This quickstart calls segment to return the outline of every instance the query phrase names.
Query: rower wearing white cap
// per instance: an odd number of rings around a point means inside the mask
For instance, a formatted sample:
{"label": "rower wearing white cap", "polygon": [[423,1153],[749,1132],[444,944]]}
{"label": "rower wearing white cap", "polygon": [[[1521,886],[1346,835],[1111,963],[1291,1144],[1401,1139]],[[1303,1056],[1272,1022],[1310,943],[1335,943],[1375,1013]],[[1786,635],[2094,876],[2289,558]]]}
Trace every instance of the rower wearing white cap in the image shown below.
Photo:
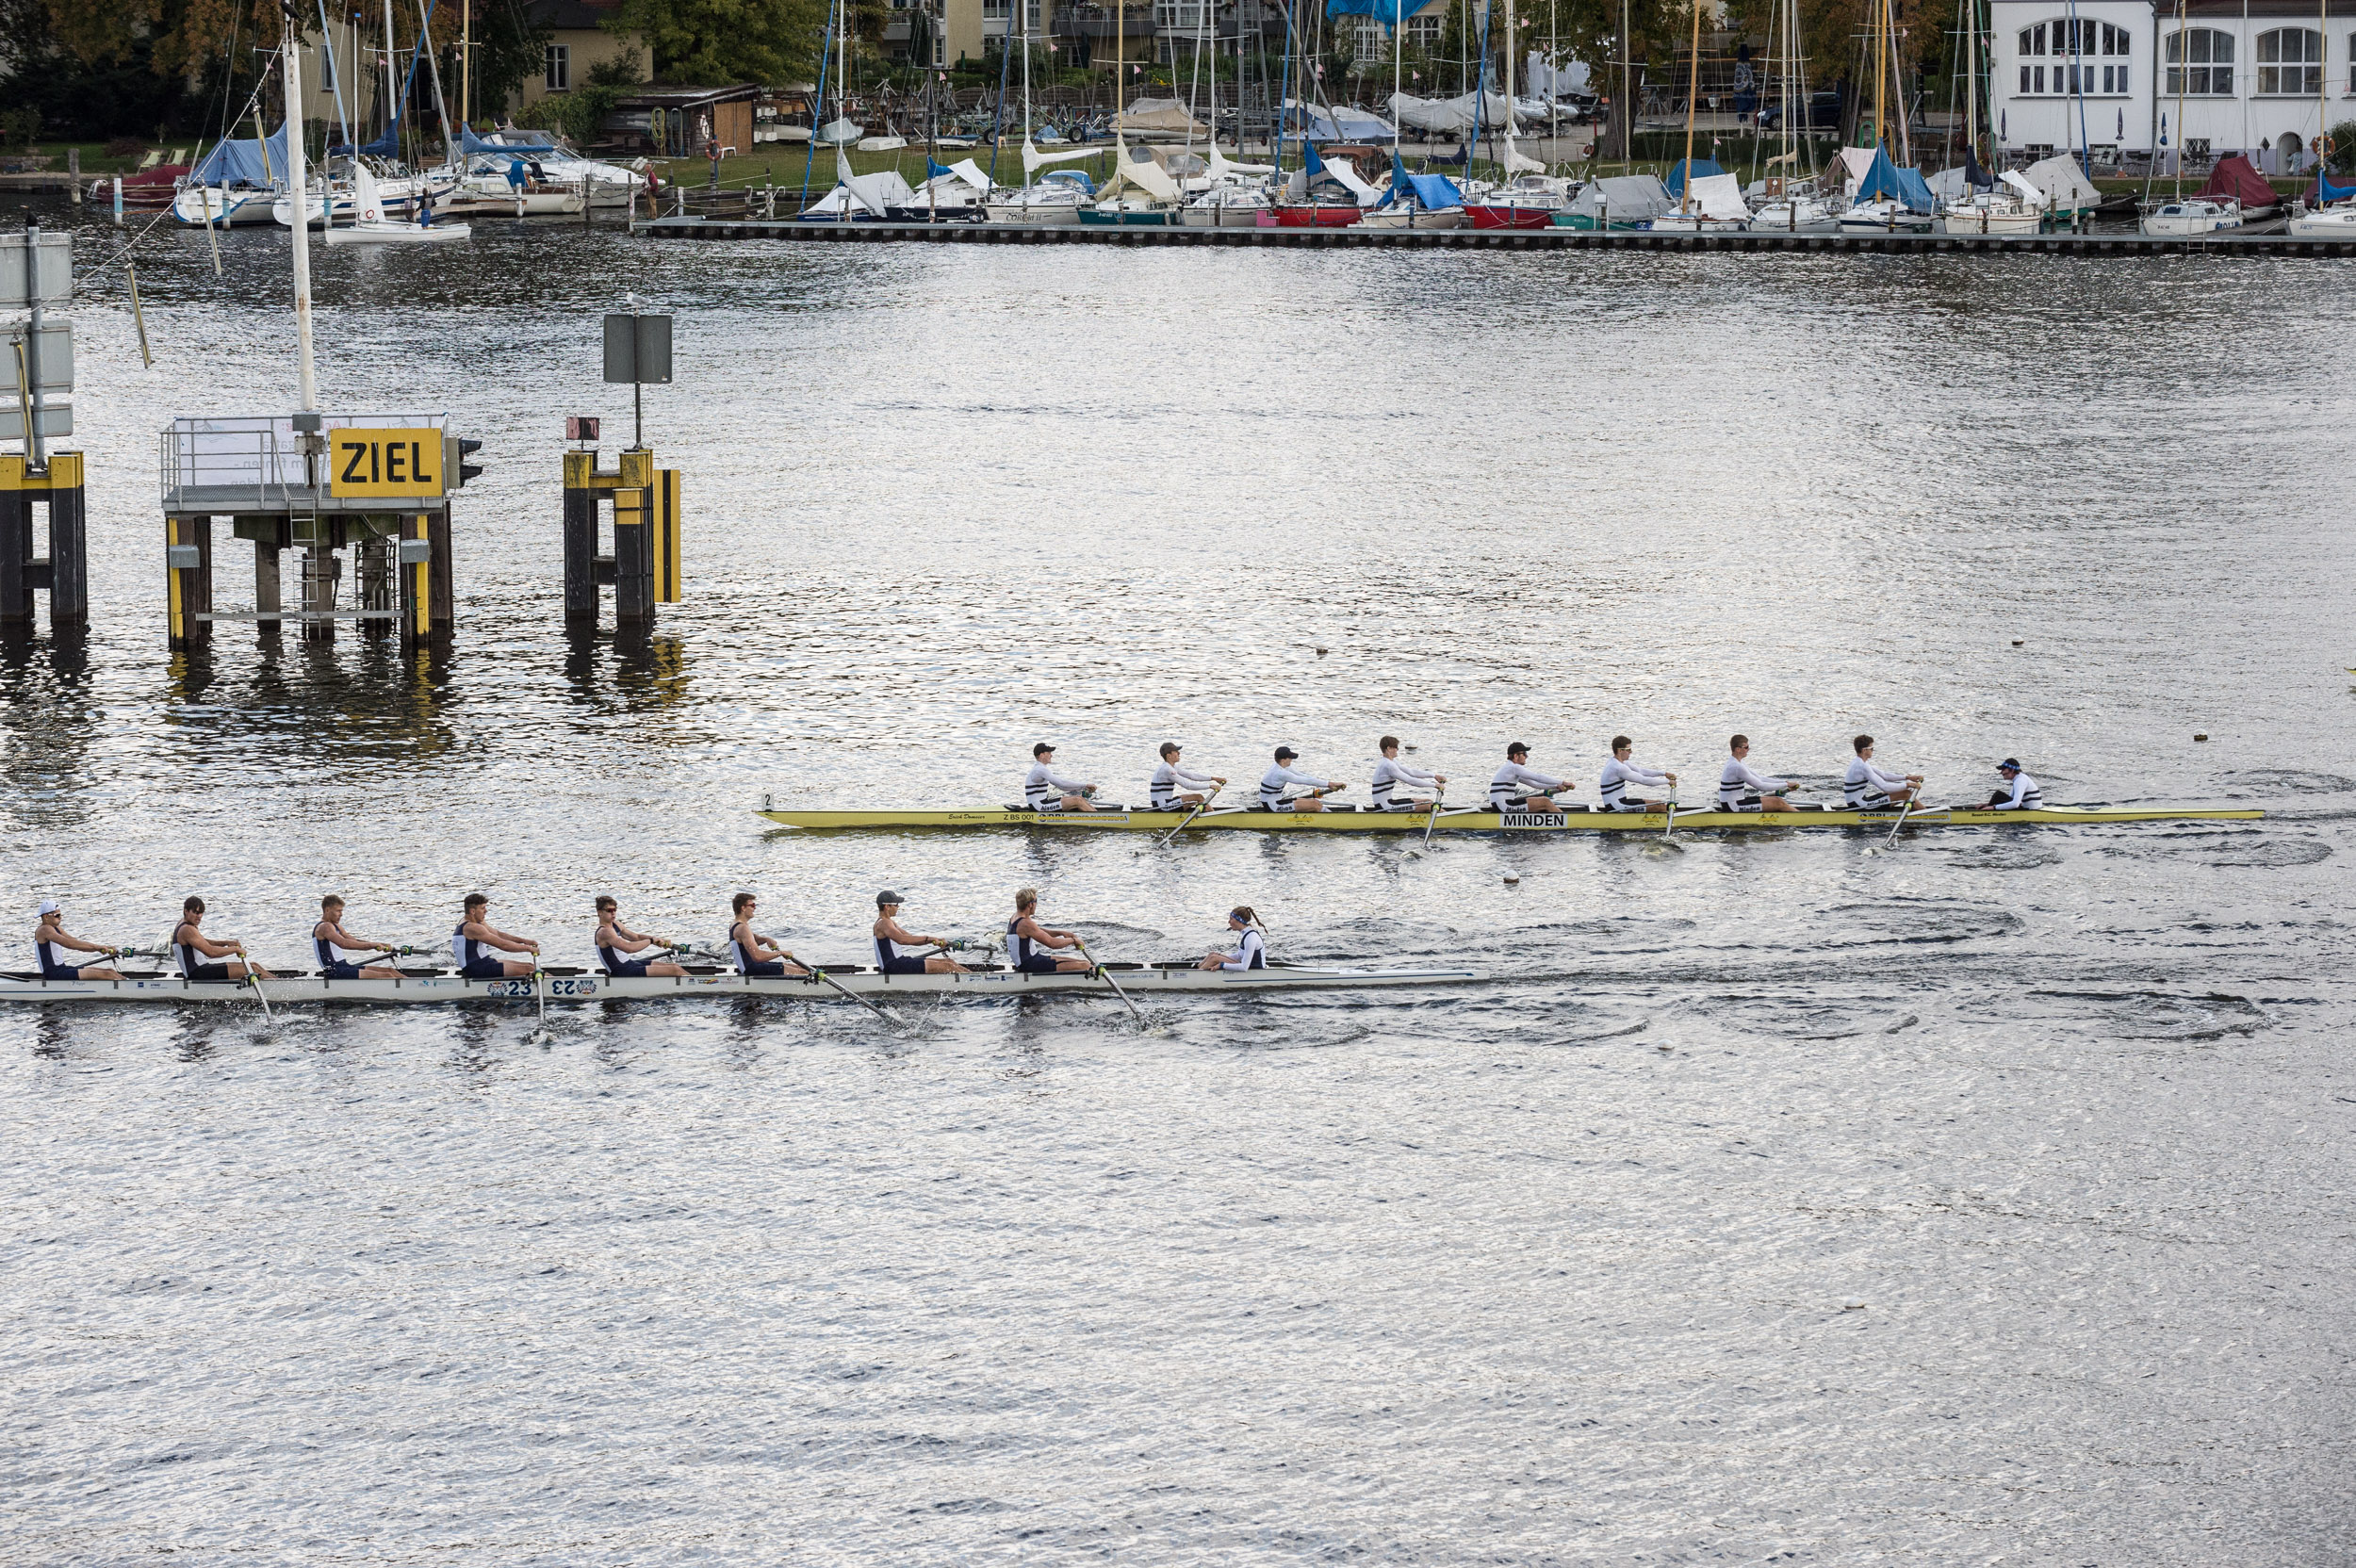
{"label": "rower wearing white cap", "polygon": [[[1298,759],[1298,753],[1288,746],[1280,746],[1273,753],[1273,764],[1264,775],[1259,786],[1259,804],[1265,809],[1316,812],[1326,809],[1322,796],[1348,787],[1344,783],[1317,777],[1291,768],[1288,764]],[[1309,794],[1288,795],[1286,790],[1302,787],[1312,791]]]}
{"label": "rower wearing white cap", "polygon": [[64,961],[67,953],[91,953],[112,957],[119,955],[120,949],[99,945],[71,936],[63,928],[60,904],[55,899],[43,899],[37,908],[37,926],[34,938],[41,974],[44,980],[119,980],[124,977],[117,971],[102,964],[72,965]]}
{"label": "rower wearing white cap", "polygon": [[1924,776],[1886,773],[1873,763],[1874,743],[1873,736],[1861,734],[1852,740],[1856,757],[1844,775],[1844,803],[1849,808],[1875,810],[1914,801]]}
{"label": "rower wearing white cap", "polygon": [[902,926],[897,917],[903,900],[897,892],[887,889],[876,895],[877,918],[871,928],[880,972],[889,974],[951,973],[970,972],[965,967],[943,955],[922,956],[898,954],[897,945],[923,947],[948,946],[949,939],[911,933]]}
{"label": "rower wearing white cap", "polygon": [[1168,811],[1204,805],[1209,797],[1203,792],[1224,785],[1227,781],[1224,776],[1195,774],[1184,768],[1181,761],[1182,748],[1177,742],[1166,742],[1159,748],[1160,762],[1150,779],[1150,803],[1153,809]]}
{"label": "rower wearing white cap", "polygon": [[1376,764],[1371,788],[1373,809],[1420,809],[1431,803],[1416,796],[1422,792],[1434,791],[1446,783],[1446,776],[1425,772],[1398,760],[1400,743],[1397,737],[1385,735],[1378,743],[1382,760]]}
{"label": "rower wearing white cap", "polygon": [[1509,743],[1506,764],[1495,773],[1490,786],[1489,802],[1492,810],[1530,810],[1559,812],[1567,808],[1551,798],[1556,793],[1569,792],[1576,787],[1565,780],[1543,774],[1526,766],[1530,747],[1518,741]]}
{"label": "rower wearing white cap", "polygon": [[1723,811],[1789,812],[1794,808],[1783,796],[1792,784],[1770,779],[1759,775],[1745,761],[1751,747],[1746,736],[1738,733],[1731,738],[1729,759],[1722,772],[1716,805]]}
{"label": "rower wearing white cap", "polygon": [[1035,761],[1025,779],[1025,805],[1033,811],[1083,810],[1094,810],[1088,798],[1095,792],[1095,784],[1060,776],[1053,771],[1054,744],[1041,742],[1032,748]]}
{"label": "rower wearing white cap", "polygon": [[1632,739],[1621,734],[1612,739],[1612,758],[1602,769],[1600,784],[1601,809],[1612,811],[1658,811],[1665,808],[1665,803],[1629,797],[1628,788],[1632,784],[1653,789],[1665,784],[1674,792],[1677,781],[1676,773],[1654,770],[1631,760]]}
{"label": "rower wearing white cap", "polygon": [[1988,803],[1988,809],[2036,810],[2043,808],[2041,788],[2022,769],[2017,759],[2007,758],[1998,766],[1998,772],[2006,781],[2006,786],[1994,792]]}

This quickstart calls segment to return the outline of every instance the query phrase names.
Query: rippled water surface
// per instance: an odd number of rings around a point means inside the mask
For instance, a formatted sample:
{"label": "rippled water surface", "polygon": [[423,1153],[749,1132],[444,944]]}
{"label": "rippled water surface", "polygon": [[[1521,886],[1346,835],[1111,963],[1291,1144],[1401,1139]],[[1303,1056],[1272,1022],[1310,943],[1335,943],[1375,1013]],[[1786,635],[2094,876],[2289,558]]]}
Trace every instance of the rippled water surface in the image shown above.
{"label": "rippled water surface", "polygon": [[[487,444],[456,523],[459,636],[445,659],[222,632],[206,659],[164,653],[153,436],[168,416],[278,411],[291,400],[281,237],[160,236],[140,264],[154,369],[140,368],[118,270],[76,303],[78,445],[90,453],[95,618],[87,645],[0,647],[0,898],[59,894],[86,935],[153,941],[189,890],[212,901],[210,927],[294,962],[319,893],[341,890],[360,930],[429,938],[480,885],[500,923],[578,962],[602,890],[640,926],[713,939],[739,887],[804,952],[857,957],[875,888],[902,888],[918,928],[979,935],[1024,883],[1109,957],[1199,953],[1235,901],[1260,908],[1279,957],[1468,961],[1503,983],[1390,996],[1164,1003],[1137,1030],[1110,999],[941,1005],[897,1032],[841,1004],[720,1003],[525,1014],[15,1011],[0,1017],[0,1560],[32,1562],[1218,1561],[2326,1563],[2353,1554],[2348,855],[2355,797],[2345,264],[2269,259],[1536,255],[683,245],[494,222],[463,253],[319,255],[320,382],[331,408],[444,410]],[[795,835],[762,832],[757,801],[958,805],[1011,799],[1032,742],[1133,799],[1161,739],[1241,782],[1280,741],[1358,790],[1386,729],[1471,793],[1514,736],[1591,798],[1609,737],[1706,780],[1739,727],[1767,769],[1829,786],[1861,727],[1945,800],[1984,792],[2017,753],[2058,800],[2263,805],[2264,823],[1908,835],[1886,857],[1844,834],[1439,841]],[[558,611],[562,416],[630,412],[597,378],[597,316],[630,290],[678,314],[679,384],[647,396],[648,442],[686,474],[688,596],[650,640],[567,639]],[[222,524],[221,602],[248,601]]]}

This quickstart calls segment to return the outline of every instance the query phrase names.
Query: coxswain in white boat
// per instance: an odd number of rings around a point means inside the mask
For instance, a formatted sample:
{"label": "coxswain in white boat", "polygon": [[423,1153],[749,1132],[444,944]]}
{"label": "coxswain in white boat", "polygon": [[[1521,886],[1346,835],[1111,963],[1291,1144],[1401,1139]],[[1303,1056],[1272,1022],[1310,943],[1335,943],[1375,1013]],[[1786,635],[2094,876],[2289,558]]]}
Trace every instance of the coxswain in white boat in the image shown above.
{"label": "coxswain in white boat", "polygon": [[1150,780],[1150,800],[1153,809],[1167,811],[1203,806],[1208,801],[1207,792],[1228,782],[1224,776],[1194,774],[1181,765],[1182,748],[1176,742],[1165,742],[1159,749],[1160,763]]}
{"label": "coxswain in white boat", "polygon": [[617,900],[611,895],[600,895],[594,901],[597,923],[592,934],[592,945],[603,972],[611,977],[684,977],[688,972],[678,962],[659,957],[640,957],[632,956],[665,950],[672,945],[630,929],[619,921]]}
{"label": "coxswain in white boat", "polygon": [[1998,772],[2006,781],[2005,787],[1998,790],[1990,797],[1987,807],[1992,809],[2035,810],[2043,808],[2041,789],[2032,777],[2023,771],[2017,759],[2007,758],[1998,766]]}
{"label": "coxswain in white boat", "polygon": [[75,966],[65,961],[67,953],[97,954],[109,958],[119,956],[120,950],[74,938],[63,929],[61,908],[57,899],[43,899],[38,906],[34,939],[41,976],[45,980],[118,980],[124,978],[116,969],[96,963]]}
{"label": "coxswain in white boat", "polygon": [[1856,758],[1849,766],[1843,780],[1844,803],[1848,808],[1873,810],[1905,805],[1916,799],[1924,776],[1887,773],[1873,763],[1874,741],[1872,736],[1860,734],[1852,740]]}
{"label": "coxswain in white boat", "polygon": [[1061,777],[1052,768],[1055,747],[1046,742],[1034,745],[1034,764],[1025,779],[1025,804],[1029,809],[1044,812],[1061,810],[1086,811],[1095,809],[1088,798],[1095,793],[1095,784]]}
{"label": "coxswain in white boat", "polygon": [[1202,971],[1220,970],[1238,972],[1268,969],[1265,936],[1257,922],[1255,912],[1249,906],[1239,906],[1231,910],[1228,920],[1229,930],[1236,934],[1237,946],[1232,951],[1212,950],[1197,966]]}
{"label": "coxswain in white boat", "polygon": [[[1262,808],[1276,811],[1322,811],[1327,808],[1322,797],[1348,787],[1343,782],[1324,779],[1293,769],[1288,764],[1298,760],[1299,754],[1288,746],[1279,746],[1273,754],[1273,764],[1264,775],[1259,785],[1259,803]],[[1301,788],[1311,791],[1306,794],[1288,794],[1286,791]]]}
{"label": "coxswain in white boat", "polygon": [[897,917],[903,901],[897,892],[887,889],[876,895],[877,917],[872,929],[879,971],[887,974],[954,973],[971,972],[964,966],[940,953],[928,956],[897,953],[897,946],[932,947],[948,946],[949,939],[911,933],[902,926]]}
{"label": "coxswain in white boat", "polygon": [[1370,792],[1374,810],[1409,810],[1428,808],[1432,802],[1424,796],[1446,783],[1446,776],[1423,771],[1398,760],[1400,743],[1397,737],[1385,735],[1379,742],[1380,760],[1375,767]]}
{"label": "coxswain in white boat", "polygon": [[319,976],[326,979],[401,979],[401,972],[394,967],[368,962],[372,958],[390,952],[397,944],[369,939],[350,932],[343,923],[346,903],[338,896],[331,894],[321,898],[320,918],[311,932]]}
{"label": "coxswain in white boat", "polygon": [[1010,964],[1018,971],[1037,973],[1085,972],[1092,967],[1077,951],[1079,939],[1074,933],[1044,926],[1037,918],[1038,892],[1035,888],[1023,888],[1016,892],[1014,917],[1006,924],[1006,946]]}
{"label": "coxswain in white boat", "polygon": [[1772,780],[1759,775],[1746,763],[1751,747],[1746,736],[1738,733],[1730,739],[1730,757],[1722,772],[1716,805],[1721,811],[1789,812],[1795,808],[1783,796],[1793,785],[1790,782]]}
{"label": "coxswain in white boat", "polygon": [[[539,943],[492,927],[486,919],[489,901],[486,894],[467,893],[463,902],[463,918],[452,933],[452,950],[460,976],[468,979],[494,979],[531,976],[536,972]],[[534,962],[520,962],[500,958],[499,952],[530,954]]]}
{"label": "coxswain in white boat", "polygon": [[1527,766],[1530,747],[1517,741],[1508,744],[1506,764],[1494,774],[1489,791],[1489,805],[1494,811],[1527,810],[1560,812],[1567,808],[1553,798],[1556,793],[1567,793],[1576,787],[1568,781],[1540,773]]}
{"label": "coxswain in white boat", "polygon": [[728,941],[735,953],[739,972],[748,977],[806,976],[810,972],[788,951],[752,929],[751,921],[758,908],[757,896],[749,892],[739,892],[732,901],[733,923],[729,928]]}
{"label": "coxswain in white boat", "polygon": [[[240,941],[217,942],[205,936],[200,928],[205,910],[204,900],[192,895],[184,901],[183,920],[175,928],[171,941],[181,974],[188,980],[217,981],[274,978],[269,970],[251,958]],[[208,963],[207,959],[227,959],[221,963]]]}
{"label": "coxswain in white boat", "polygon": [[1631,784],[1653,789],[1666,784],[1673,792],[1677,783],[1677,774],[1651,769],[1631,760],[1632,739],[1621,734],[1612,740],[1612,759],[1603,767],[1599,787],[1601,799],[1600,809],[1609,811],[1653,812],[1666,809],[1666,802],[1635,798],[1627,793]]}

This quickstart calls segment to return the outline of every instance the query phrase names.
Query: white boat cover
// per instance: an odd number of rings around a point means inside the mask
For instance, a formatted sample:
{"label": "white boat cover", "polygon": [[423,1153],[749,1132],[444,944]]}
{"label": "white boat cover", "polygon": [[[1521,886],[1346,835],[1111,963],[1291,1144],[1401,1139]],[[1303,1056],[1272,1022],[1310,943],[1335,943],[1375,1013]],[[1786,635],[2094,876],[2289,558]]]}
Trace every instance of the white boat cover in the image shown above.
{"label": "white boat cover", "polygon": [[892,170],[866,175],[854,174],[842,149],[838,146],[838,187],[805,210],[809,214],[822,216],[855,216],[862,212],[880,218],[889,206],[908,206],[918,204],[915,192],[901,175]]}
{"label": "white boat cover", "polygon": [[1739,177],[1731,173],[1695,177],[1691,184],[1688,211],[1697,208],[1703,217],[1720,220],[1747,219],[1751,213],[1742,196]]}
{"label": "white boat cover", "polygon": [[1114,172],[1096,194],[1099,202],[1118,197],[1126,188],[1135,188],[1155,202],[1177,204],[1181,199],[1181,190],[1171,176],[1148,155],[1133,151],[1117,139]]}
{"label": "white boat cover", "polygon": [[[992,188],[992,183],[987,173],[971,158],[966,158],[947,167],[947,174],[935,178],[941,181],[953,179],[987,194]],[[928,181],[928,185],[936,182]]]}
{"label": "white boat cover", "polygon": [[902,150],[908,145],[906,139],[899,136],[890,134],[860,138],[856,144],[859,151],[874,153]]}
{"label": "white boat cover", "polygon": [[1032,177],[1039,167],[1051,164],[1087,159],[1102,155],[1109,150],[1100,145],[1092,145],[1072,150],[1041,154],[1035,145],[1026,140],[1023,147],[1023,164],[1026,179]]}
{"label": "white boat cover", "polygon": [[1860,184],[1871,170],[1873,163],[1875,149],[1844,147],[1838,150],[1838,159],[1843,170],[1843,193],[1853,198]]}
{"label": "white boat cover", "polygon": [[[1653,174],[1603,177],[1584,186],[1564,210],[1592,219],[1601,214],[1608,222],[1631,222],[1646,220],[1675,212],[1677,204],[1661,180]],[[1697,177],[1694,183],[1697,193],[1704,181]]]}
{"label": "white boat cover", "polygon": [[1477,129],[1502,130],[1508,109],[1508,99],[1497,91],[1484,94],[1469,93],[1448,100],[1429,100],[1402,93],[1393,94],[1388,106],[1402,125],[1423,131],[1448,134],[1468,134]]}
{"label": "white boat cover", "polygon": [[2045,205],[2045,198],[2036,186],[2017,172],[2007,170],[2001,177],[2002,182],[2012,189],[2030,210],[2041,210]]}
{"label": "white boat cover", "polygon": [[843,146],[858,142],[864,135],[864,127],[843,117],[820,128],[816,139],[822,143]]}
{"label": "white boat cover", "polygon": [[1178,100],[1172,99],[1139,99],[1130,104],[1115,122],[1115,129],[1120,132],[1208,138],[1209,129],[1195,120]]}
{"label": "white boat cover", "polygon": [[1303,201],[1317,187],[1340,187],[1362,208],[1372,207],[1383,199],[1383,189],[1367,184],[1358,176],[1353,166],[1346,159],[1320,160],[1321,167],[1313,178],[1305,169],[1292,171],[1286,178],[1284,194],[1287,201]]}
{"label": "white boat cover", "polygon": [[2026,180],[2041,193],[2044,204],[2048,209],[2066,217],[2081,211],[2090,211],[2100,204],[2101,194],[2086,179],[2074,157],[2057,156],[2035,162],[2024,172]]}

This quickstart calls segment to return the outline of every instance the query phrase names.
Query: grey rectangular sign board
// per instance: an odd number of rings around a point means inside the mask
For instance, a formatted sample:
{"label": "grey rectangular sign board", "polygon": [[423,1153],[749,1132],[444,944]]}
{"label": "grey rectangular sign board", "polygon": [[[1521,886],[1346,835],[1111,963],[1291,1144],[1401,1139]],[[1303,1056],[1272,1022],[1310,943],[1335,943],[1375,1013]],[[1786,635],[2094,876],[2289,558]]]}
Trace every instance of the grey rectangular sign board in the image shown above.
{"label": "grey rectangular sign board", "polygon": [[[38,385],[44,396],[71,394],[73,387],[73,354],[69,321],[44,321],[37,345],[28,341],[30,335],[26,323],[11,324],[0,337],[0,392],[13,397],[25,386],[20,366],[30,360]],[[25,360],[20,361],[19,345],[25,348]]]}
{"label": "grey rectangular sign board", "polygon": [[[37,419],[41,435],[45,438],[72,435],[72,410],[69,404],[48,404],[38,411]],[[0,404],[0,440],[21,440],[25,438],[25,421],[20,402],[10,401]]]}
{"label": "grey rectangular sign board", "polygon": [[[37,301],[45,307],[62,305],[70,301],[72,273],[71,235],[41,234],[38,251],[27,243],[28,236],[20,232],[0,235],[0,309],[26,309]],[[29,286],[37,281],[37,291]]]}
{"label": "grey rectangular sign board", "polygon": [[669,384],[672,380],[671,355],[673,317],[666,315],[637,315],[615,313],[604,317],[604,382],[611,384]]}

